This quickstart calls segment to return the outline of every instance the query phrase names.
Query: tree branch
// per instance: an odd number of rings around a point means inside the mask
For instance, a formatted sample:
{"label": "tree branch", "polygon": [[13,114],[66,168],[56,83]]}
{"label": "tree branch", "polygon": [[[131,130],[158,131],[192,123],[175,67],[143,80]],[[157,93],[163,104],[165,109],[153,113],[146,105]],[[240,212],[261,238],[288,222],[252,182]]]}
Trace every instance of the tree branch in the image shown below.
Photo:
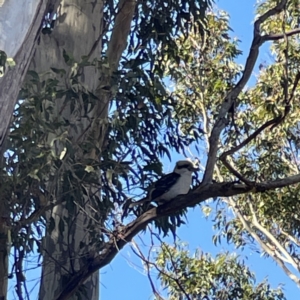
{"label": "tree branch", "polygon": [[296,238],[292,236],[280,228],[280,233],[284,235],[286,237],[297,246],[300,247],[300,241]]}
{"label": "tree branch", "polygon": [[[185,296],[187,300],[192,300],[181,284],[179,279],[171,276],[163,270],[158,267],[156,263],[150,261],[150,257],[148,255],[148,259],[145,257],[139,247],[134,243],[134,246],[137,248],[138,252],[132,247],[132,251],[144,262],[147,268],[148,277],[150,281],[154,295],[158,295],[159,299],[162,298],[156,291],[150,275],[150,270],[149,266],[153,266],[157,271],[175,282],[180,290]],[[164,250],[168,251],[169,257],[172,265],[174,269],[176,275],[177,275],[176,270],[177,269],[174,261],[173,261],[171,253],[169,252],[167,248]],[[161,239],[160,242],[162,243]]]}
{"label": "tree branch", "polygon": [[111,74],[116,70],[119,64],[120,58],[127,45],[127,40],[130,30],[131,22],[133,18],[137,1],[135,0],[120,0],[118,7],[118,13],[116,17],[114,26],[108,47],[107,51],[107,55]]}
{"label": "tree branch", "polygon": [[291,30],[287,32],[284,34],[271,34],[262,36],[262,40],[263,42],[268,41],[276,41],[284,38],[285,36],[288,37],[292,36],[296,34],[300,33],[300,28],[296,28],[296,29]]}
{"label": "tree branch", "polygon": [[224,165],[229,171],[230,172],[242,182],[248,185],[248,186],[252,186],[256,184],[255,183],[254,181],[251,181],[246,178],[241,174],[227,161],[226,156],[225,156],[222,154],[220,158]]}
{"label": "tree branch", "polygon": [[[152,266],[154,266],[158,272],[161,272],[155,263],[151,262],[150,259],[150,252],[149,250],[148,257],[149,258],[146,258],[141,250],[138,246],[133,240],[132,243],[134,247],[131,247],[132,250],[135,254],[137,256],[142,260],[145,266],[147,272],[147,276],[151,286],[153,294],[160,300],[164,300],[164,299],[159,293],[156,289],[150,273],[151,267]],[[165,275],[167,275],[166,273]],[[135,250],[136,249],[138,250]]]}
{"label": "tree branch", "polygon": [[284,271],[290,279],[294,281],[297,285],[299,288],[300,286],[300,280],[288,269],[284,263],[276,254],[276,253],[265,244],[251,227],[250,223],[246,220],[239,210],[235,203],[231,203],[232,207],[234,211],[238,216],[242,223],[244,227],[251,235],[257,242],[268,255],[271,256]]}
{"label": "tree branch", "polygon": [[[275,249],[274,251],[274,255],[276,251],[276,247],[279,251],[279,255],[277,256],[280,258],[282,254],[283,256],[281,260],[291,264],[298,272],[299,270],[297,264],[295,261],[288,252],[274,236],[265,228],[260,224],[257,218],[256,214],[252,205],[251,201],[247,201],[253,218],[252,223],[256,229],[260,231],[272,244]],[[274,256],[273,254],[272,257]]]}
{"label": "tree branch", "polygon": [[273,8],[268,11],[258,18],[254,24],[254,29],[253,38],[248,57],[246,63],[244,71],[241,78],[233,89],[229,92],[224,100],[220,109],[219,114],[212,131],[209,141],[210,146],[209,150],[207,163],[206,166],[206,170],[203,177],[203,183],[210,183],[212,179],[214,168],[217,158],[217,154],[219,139],[221,132],[226,126],[227,114],[236,99],[250,78],[257,59],[259,53],[259,49],[263,43],[269,40],[260,35],[260,26],[265,20],[274,15],[277,14],[283,10],[288,0],[282,0]]}
{"label": "tree branch", "polygon": [[242,142],[238,145],[223,153],[222,154],[220,157],[221,160],[223,160],[226,156],[231,155],[238,151],[248,144],[250,142],[256,138],[262,131],[268,127],[277,123],[280,121],[281,117],[276,117],[268,121],[261,126],[255,131],[247,138]]}
{"label": "tree branch", "polygon": [[279,116],[268,121],[251,134],[251,135],[238,145],[225,152],[221,154],[220,159],[228,170],[235,176],[240,180],[248,185],[252,185],[255,183],[251,181],[245,178],[245,177],[232,167],[232,166],[227,160],[227,156],[233,154],[244,147],[245,146],[250,142],[256,138],[263,130],[272,125],[273,125],[272,128],[281,122],[282,118],[283,117]]}
{"label": "tree branch", "polygon": [[205,184],[201,184],[192,190],[189,194],[176,197],[175,199],[161,206],[152,208],[124,227],[120,230],[113,233],[109,241],[102,248],[98,256],[89,258],[90,263],[74,274],[70,280],[56,300],[63,300],[68,299],[89,276],[98,270],[110,263],[117,254],[126,244],[130,242],[132,238],[142,230],[152,221],[164,216],[171,215],[185,208],[194,206],[210,198],[224,197],[228,197],[246,193],[249,192],[263,192],[291,185],[300,182],[300,174],[299,174],[282,179],[257,183],[251,187],[245,184],[237,184],[232,182],[228,182]]}

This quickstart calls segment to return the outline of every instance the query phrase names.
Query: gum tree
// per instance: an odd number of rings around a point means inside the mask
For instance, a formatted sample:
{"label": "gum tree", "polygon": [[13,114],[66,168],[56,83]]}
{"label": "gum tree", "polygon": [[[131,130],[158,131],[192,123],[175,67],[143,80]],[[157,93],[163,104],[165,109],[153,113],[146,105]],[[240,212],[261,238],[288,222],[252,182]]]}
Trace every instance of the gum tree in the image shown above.
{"label": "gum tree", "polygon": [[[270,231],[280,232],[274,219],[264,217],[265,210],[271,214],[275,194],[281,193],[286,202],[276,201],[279,213],[286,212],[279,204],[286,203],[285,209],[291,207],[287,202],[297,199],[297,184],[300,180],[297,164],[297,107],[294,103],[298,92],[297,53],[297,4],[293,1],[268,1],[259,6],[258,15],[254,24],[253,39],[244,69],[238,69],[233,60],[239,53],[235,43],[230,40],[226,20],[208,15],[209,20],[204,18],[208,3],[203,1],[160,1],[152,2],[124,0],[87,3],[82,1],[60,1],[57,10],[47,10],[26,78],[23,83],[5,147],[1,171],[1,205],[3,244],[14,248],[14,263],[11,271],[17,278],[16,293],[21,300],[26,289],[23,262],[30,253],[38,251],[43,258],[40,299],[98,299],[98,270],[109,264],[123,247],[152,222],[166,235],[182,224],[185,210],[211,198],[234,208],[238,217],[230,220],[218,211],[217,226],[226,226],[228,240],[234,240],[239,246],[244,243],[243,237],[261,238],[265,244],[273,240],[263,237],[261,230],[251,224],[256,220]],[[123,208],[129,198],[139,198],[154,179],[163,174],[160,159],[174,151],[184,152],[191,143],[198,143],[205,141],[208,152],[203,178],[188,195],[180,196],[165,205],[129,212]],[[245,90],[257,60],[260,47],[267,42],[273,42],[277,63],[262,68],[261,79],[269,72],[272,83],[267,86],[267,79],[260,82],[252,89]],[[175,83],[175,91],[168,92],[163,79],[168,75]],[[266,253],[277,253],[290,245],[282,244]],[[284,227],[283,231],[292,238],[296,227]],[[287,224],[286,216],[281,215],[282,224]],[[2,249],[6,259],[10,249]],[[257,218],[256,208],[263,219]],[[1,296],[5,297],[5,283]]]}

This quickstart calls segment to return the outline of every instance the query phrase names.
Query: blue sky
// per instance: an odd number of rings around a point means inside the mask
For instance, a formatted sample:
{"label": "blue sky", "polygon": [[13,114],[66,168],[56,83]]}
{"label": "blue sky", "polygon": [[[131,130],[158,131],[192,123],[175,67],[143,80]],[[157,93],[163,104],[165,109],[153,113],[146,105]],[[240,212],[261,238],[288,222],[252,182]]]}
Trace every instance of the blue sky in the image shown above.
{"label": "blue sky", "polygon": [[[132,252],[127,245],[118,255],[112,263],[101,271],[101,284],[100,288],[101,296],[101,300],[141,300],[154,299],[149,282],[147,278],[143,273],[142,263]],[[181,226],[178,231],[178,235],[182,241],[186,241],[192,254],[198,247],[204,252],[208,252],[214,255],[221,252],[229,251],[235,251],[232,247],[228,246],[224,240],[221,246],[216,247],[212,242],[212,236],[214,232],[212,229],[212,222],[204,218],[199,206],[189,211],[188,216],[188,224]],[[255,1],[251,0],[218,0],[216,5],[230,14],[230,26],[235,31],[231,34],[241,40],[240,46],[243,51],[243,54],[238,62],[244,64],[251,41],[253,28],[254,8]],[[245,261],[246,265],[256,274],[257,283],[266,278],[270,281],[271,287],[275,288],[280,284],[284,285],[285,294],[288,300],[300,299],[300,291],[294,282],[290,280],[280,268],[270,259],[261,258],[259,254],[246,247],[242,253],[238,252]],[[270,57],[267,52],[267,45],[262,50],[259,57],[257,65],[261,62],[268,61]],[[147,245],[147,236],[142,238]],[[255,81],[255,70],[251,82]],[[140,244],[139,239],[135,237],[135,241]],[[182,157],[174,157],[174,161]]]}
{"label": "blue sky", "polygon": [[[117,256],[112,263],[100,271],[100,288],[101,300],[142,300],[153,299],[153,294],[148,279],[143,273],[143,269],[141,261],[134,255],[129,246],[126,246]],[[201,248],[203,252],[208,252],[213,255],[230,250],[234,252],[233,248],[228,246],[225,241],[219,246],[214,246],[212,242],[212,236],[214,232],[212,229],[212,221],[206,220],[199,206],[190,210],[188,214],[188,223],[180,227],[178,231],[178,235],[182,241],[188,242],[191,253],[197,248]],[[240,46],[244,53],[238,62],[243,64],[247,56],[247,52],[251,42],[255,0],[220,0],[216,2],[218,7],[228,12],[231,16],[230,27],[234,30],[233,35],[241,40]],[[271,259],[266,259],[262,258],[256,253],[251,250],[246,248],[241,254],[249,268],[256,273],[257,283],[267,277],[274,288],[283,283],[287,299],[291,300],[300,298],[300,291],[296,286]],[[36,269],[26,274],[27,279],[32,280],[31,287],[37,284],[40,273],[40,269]],[[270,59],[264,47],[257,63]],[[183,158],[177,155],[172,163],[167,162],[166,167],[164,171],[170,171],[173,167],[175,160]],[[37,299],[38,288],[35,288],[32,294],[32,299]],[[12,292],[13,286],[12,281],[9,299],[15,299]],[[141,235],[144,242],[149,245],[149,239],[145,236]],[[138,244],[142,244],[137,236],[135,240]],[[31,268],[30,262],[28,262],[27,268]]]}

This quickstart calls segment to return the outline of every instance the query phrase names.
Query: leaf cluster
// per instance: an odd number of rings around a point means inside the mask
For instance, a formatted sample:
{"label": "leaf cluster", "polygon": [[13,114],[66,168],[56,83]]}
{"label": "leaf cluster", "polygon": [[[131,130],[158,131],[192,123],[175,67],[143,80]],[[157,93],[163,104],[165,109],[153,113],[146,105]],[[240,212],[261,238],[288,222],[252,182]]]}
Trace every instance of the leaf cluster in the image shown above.
{"label": "leaf cluster", "polygon": [[163,243],[160,251],[157,256],[156,263],[160,270],[158,277],[163,285],[167,290],[170,299],[260,299],[285,299],[281,289],[271,289],[269,283],[265,280],[255,285],[255,276],[244,263],[237,256],[226,253],[217,255],[215,258],[198,250],[192,256],[188,251],[185,246],[180,246],[174,247]]}

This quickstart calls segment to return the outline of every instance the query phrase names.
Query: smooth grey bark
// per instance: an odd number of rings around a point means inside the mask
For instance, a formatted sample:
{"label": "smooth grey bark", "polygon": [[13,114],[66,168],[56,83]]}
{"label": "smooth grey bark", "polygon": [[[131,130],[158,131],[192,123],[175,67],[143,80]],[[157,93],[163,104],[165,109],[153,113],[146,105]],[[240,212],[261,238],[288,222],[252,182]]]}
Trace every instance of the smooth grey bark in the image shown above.
{"label": "smooth grey bark", "polygon": [[[43,258],[42,277],[39,296],[41,300],[56,300],[67,285],[67,281],[72,279],[72,274],[79,272],[86,264],[87,253],[92,257],[97,255],[96,250],[89,243],[89,231],[88,224],[93,218],[93,210],[97,211],[98,208],[93,206],[88,196],[81,207],[74,200],[74,211],[70,212],[65,208],[59,180],[55,182],[49,182],[48,187],[54,195],[54,199],[63,203],[55,205],[51,212],[47,213],[47,220],[54,219],[55,227],[51,232],[47,231],[43,243]],[[78,63],[82,56],[90,55],[90,62],[95,58],[100,58],[102,41],[103,2],[98,0],[91,2],[80,0],[63,0],[59,6],[57,19],[53,32],[49,35],[42,35],[34,55],[30,68],[40,74],[47,72],[52,68],[65,69],[67,74],[60,81],[60,86],[65,86],[72,67],[66,65],[63,56],[63,50],[72,55]],[[78,131],[69,130],[68,137],[75,146],[81,143],[88,137],[92,138],[101,152],[102,144],[106,129],[109,102],[112,97],[112,92],[106,89],[110,87],[113,73],[118,67],[122,52],[126,47],[130,26],[133,16],[136,2],[131,0],[120,0],[119,5],[119,10],[115,20],[114,28],[111,35],[106,55],[108,64],[105,71],[92,66],[84,67],[80,78],[81,84],[96,95],[99,100],[87,118],[82,111],[77,110],[76,115],[71,111],[71,107],[63,104],[63,99],[56,99],[53,118],[64,118],[77,126]],[[75,288],[84,290],[84,297],[88,299],[99,300],[99,274],[96,272]],[[99,187],[95,188],[86,185],[85,189],[91,194],[99,193]],[[74,288],[66,299],[80,299]],[[87,156],[95,160],[100,160],[101,153],[96,155],[94,150]],[[59,228],[59,223],[62,219],[65,223],[65,227],[62,233]],[[49,134],[48,139],[49,144],[55,136]],[[82,155],[79,151],[76,155],[79,161]],[[61,151],[58,146],[57,155]],[[47,74],[42,79],[52,75]],[[81,103],[76,103],[80,108]],[[65,222],[68,217],[70,222]],[[99,186],[101,184],[99,175]],[[100,228],[99,223],[95,224]]]}
{"label": "smooth grey bark", "polygon": [[[65,86],[72,68],[66,65],[63,56],[63,50],[72,55],[76,61],[80,63],[81,57],[89,54],[95,42],[102,33],[102,19],[103,5],[102,1],[87,2],[83,1],[66,0],[61,2],[53,33],[41,36],[40,41],[36,49],[30,68],[40,74],[50,71],[50,67],[67,70],[67,75],[61,79],[61,86]],[[74,272],[82,267],[86,253],[90,249],[80,246],[81,242],[88,244],[89,234],[86,227],[90,213],[88,207],[90,203],[87,200],[84,212],[75,207],[72,213],[67,210],[63,204],[56,205],[47,215],[48,222],[51,216],[55,221],[55,227],[51,232],[47,231],[43,243],[43,255],[42,278],[39,295],[39,299],[55,299],[63,287],[67,278]],[[53,119],[63,117],[78,126],[79,132],[71,131],[68,136],[75,143],[80,143],[79,139],[90,125],[89,120],[81,115],[74,116],[69,106],[62,107],[64,99],[56,99]],[[80,82],[85,85],[89,91],[95,92],[99,82],[100,72],[94,67],[84,67]],[[96,271],[84,284],[85,296],[89,299],[99,300],[99,275]],[[62,200],[61,191],[58,180],[54,193],[57,200]],[[99,58],[101,51],[101,43],[99,43],[90,58]],[[59,222],[69,216],[69,222],[65,222],[65,229],[62,233],[59,228]],[[106,118],[107,110],[104,109],[102,118]],[[50,134],[48,138],[49,143],[55,136]],[[103,108],[103,103],[99,100],[99,105]],[[71,299],[79,299],[75,294]],[[61,149],[57,148],[58,154]]]}

